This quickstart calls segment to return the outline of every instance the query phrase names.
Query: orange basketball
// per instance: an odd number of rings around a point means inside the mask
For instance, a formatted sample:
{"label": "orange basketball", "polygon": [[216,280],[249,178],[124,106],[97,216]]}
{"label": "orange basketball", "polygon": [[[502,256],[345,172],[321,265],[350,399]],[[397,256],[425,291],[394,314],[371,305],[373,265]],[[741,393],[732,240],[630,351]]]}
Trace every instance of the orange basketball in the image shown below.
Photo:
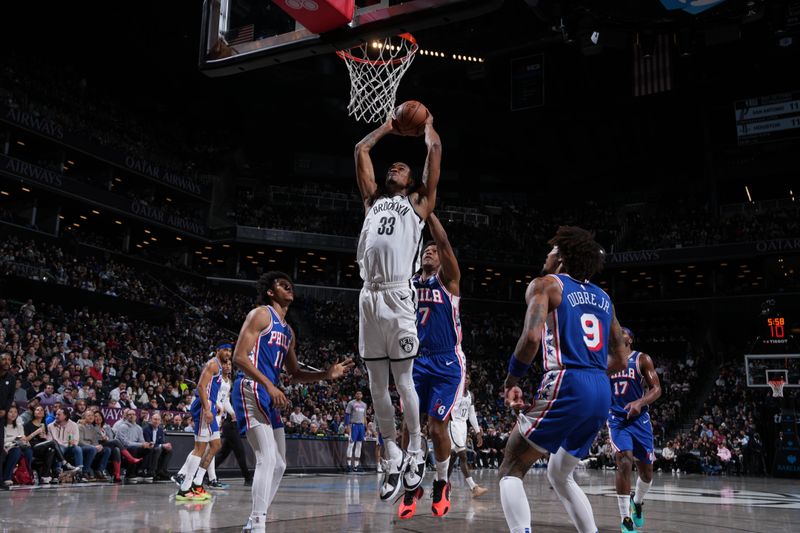
{"label": "orange basketball", "polygon": [[414,100],[409,100],[396,107],[393,113],[393,126],[401,135],[418,136],[424,132],[424,126],[429,114],[428,110],[421,102]]}

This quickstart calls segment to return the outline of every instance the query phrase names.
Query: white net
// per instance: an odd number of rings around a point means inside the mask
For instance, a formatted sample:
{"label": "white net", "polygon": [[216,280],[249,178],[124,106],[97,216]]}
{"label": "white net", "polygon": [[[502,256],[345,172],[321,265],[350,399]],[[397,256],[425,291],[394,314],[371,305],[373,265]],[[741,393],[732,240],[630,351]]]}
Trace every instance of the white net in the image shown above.
{"label": "white net", "polygon": [[372,41],[350,49],[337,52],[347,66],[351,81],[350,102],[348,106],[349,115],[353,116],[358,120],[368,122],[384,122],[393,110],[400,81],[412,62],[418,46],[412,35],[406,33],[398,36]]}
{"label": "white net", "polygon": [[773,397],[783,397],[783,389],[786,382],[782,379],[778,380],[772,380],[768,381],[768,384],[772,390]]}

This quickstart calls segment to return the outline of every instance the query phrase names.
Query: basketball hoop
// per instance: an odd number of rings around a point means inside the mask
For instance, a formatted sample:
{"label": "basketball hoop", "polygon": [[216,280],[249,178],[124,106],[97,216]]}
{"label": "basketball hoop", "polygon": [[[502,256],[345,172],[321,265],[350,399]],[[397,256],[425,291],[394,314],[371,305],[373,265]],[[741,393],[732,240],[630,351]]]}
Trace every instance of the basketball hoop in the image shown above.
{"label": "basketball hoop", "polygon": [[349,72],[351,82],[350,101],[348,107],[349,115],[366,122],[381,122],[386,120],[393,110],[400,81],[412,62],[418,49],[417,41],[409,32],[397,36],[371,41],[349,49],[336,51],[337,55],[344,60]]}
{"label": "basketball hoop", "polygon": [[782,376],[781,378],[773,380],[769,380],[768,384],[772,390],[773,397],[783,397],[783,390],[785,383],[785,381]]}

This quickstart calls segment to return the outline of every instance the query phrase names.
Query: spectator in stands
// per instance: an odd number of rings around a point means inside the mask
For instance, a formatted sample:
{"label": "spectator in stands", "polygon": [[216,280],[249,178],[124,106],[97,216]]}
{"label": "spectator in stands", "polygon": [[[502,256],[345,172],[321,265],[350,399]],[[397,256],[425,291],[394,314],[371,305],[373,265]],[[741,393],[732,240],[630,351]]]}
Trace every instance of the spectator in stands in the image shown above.
{"label": "spectator in stands", "polygon": [[140,463],[142,459],[134,457],[125,447],[120,441],[116,439],[112,428],[106,424],[105,416],[99,411],[94,412],[94,424],[98,433],[98,440],[103,447],[111,449],[110,461],[112,468],[113,477],[112,481],[115,483],[121,483],[121,461],[124,457],[128,463],[132,465]]}
{"label": "spectator in stands", "polygon": [[[149,458],[153,448],[153,442],[145,442],[142,428],[136,422],[136,411],[132,409],[126,409],[124,413],[124,417],[117,421],[113,428],[115,437],[131,455],[137,458],[146,460]],[[136,483],[142,480],[146,482],[152,482],[152,475],[146,471],[142,472],[142,476],[138,476],[139,470],[139,463],[130,465],[127,476],[130,482]]]}
{"label": "spectator in stands", "polygon": [[47,412],[52,413],[60,406],[61,399],[59,395],[55,394],[53,383],[49,383],[45,386],[45,390],[37,395],[41,405],[44,407]]}
{"label": "spectator in stands", "polygon": [[[38,398],[33,397],[27,404],[27,408],[20,416],[20,420],[23,425],[27,424],[29,422],[33,419],[35,409],[40,406]],[[44,413],[43,407],[42,412]]]}
{"label": "spectator in stands", "polygon": [[302,408],[300,405],[296,405],[293,411],[290,415],[290,422],[295,426],[299,426],[305,422],[310,422],[307,416],[302,412]]}
{"label": "spectator in stands", "polygon": [[[90,464],[97,452],[93,447],[83,447],[79,445],[79,428],[77,424],[69,419],[66,410],[60,406],[55,412],[55,420],[48,425],[48,431],[56,443],[59,447],[61,452],[64,457],[72,458],[74,465],[82,468],[84,473],[89,472],[89,468],[84,461],[84,458]],[[81,476],[80,481],[86,481]]]}
{"label": "spectator in stands", "polygon": [[16,406],[12,404],[5,413],[5,421],[3,446],[6,456],[3,468],[2,488],[8,489],[13,484],[11,478],[15,468],[24,457],[26,460],[26,467],[32,476],[31,468],[33,456],[29,440],[25,435],[23,426],[18,419],[18,410]]}
{"label": "spectator in stands", "polygon": [[661,471],[675,473],[677,468],[676,453],[673,447],[672,441],[670,441],[662,448],[661,455],[661,460],[658,467]]}
{"label": "spectator in stands", "polygon": [[95,458],[91,462],[87,459],[86,464],[87,468],[93,473],[93,478],[98,481],[108,481],[107,466],[111,455],[112,449],[108,447],[104,447],[100,441],[101,435],[98,427],[94,425],[95,414],[90,411],[84,411],[83,416],[79,422],[80,440],[79,442],[82,447],[91,447],[95,449]]}
{"label": "spectator in stands", "polygon": [[129,399],[127,390],[121,390],[119,399],[118,403],[119,407],[127,409],[137,409],[136,405],[133,401]]}
{"label": "spectator in stands", "polygon": [[45,414],[45,409],[41,406],[36,406],[34,410],[32,419],[24,425],[24,429],[26,436],[31,444],[34,458],[39,460],[41,465],[39,471],[41,483],[47,484],[52,481],[54,462],[57,458],[59,464],[69,471],[79,471],[80,467],[74,466],[67,462],[63,455],[59,446],[52,440],[48,430],[48,427],[44,420]]}
{"label": "spectator in stands", "polygon": [[150,458],[150,464],[148,468],[153,475],[153,481],[165,481],[170,480],[170,476],[167,470],[172,453],[172,444],[164,441],[164,429],[161,425],[161,414],[156,410],[150,417],[149,423],[143,428],[143,435],[145,442],[149,442],[153,444],[152,452]]}
{"label": "spectator in stands", "polygon": [[75,409],[74,409],[70,418],[73,422],[79,423],[84,417],[87,411],[87,405],[85,400],[78,400],[75,405]]}

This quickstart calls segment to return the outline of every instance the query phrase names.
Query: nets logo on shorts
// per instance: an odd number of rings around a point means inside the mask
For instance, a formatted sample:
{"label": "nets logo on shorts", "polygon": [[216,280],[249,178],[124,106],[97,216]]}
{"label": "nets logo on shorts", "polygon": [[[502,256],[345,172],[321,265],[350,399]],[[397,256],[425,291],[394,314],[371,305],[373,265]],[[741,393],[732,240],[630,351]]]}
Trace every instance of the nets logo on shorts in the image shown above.
{"label": "nets logo on shorts", "polygon": [[406,353],[411,354],[414,349],[415,343],[415,337],[405,337],[400,339],[399,343],[402,350]]}

